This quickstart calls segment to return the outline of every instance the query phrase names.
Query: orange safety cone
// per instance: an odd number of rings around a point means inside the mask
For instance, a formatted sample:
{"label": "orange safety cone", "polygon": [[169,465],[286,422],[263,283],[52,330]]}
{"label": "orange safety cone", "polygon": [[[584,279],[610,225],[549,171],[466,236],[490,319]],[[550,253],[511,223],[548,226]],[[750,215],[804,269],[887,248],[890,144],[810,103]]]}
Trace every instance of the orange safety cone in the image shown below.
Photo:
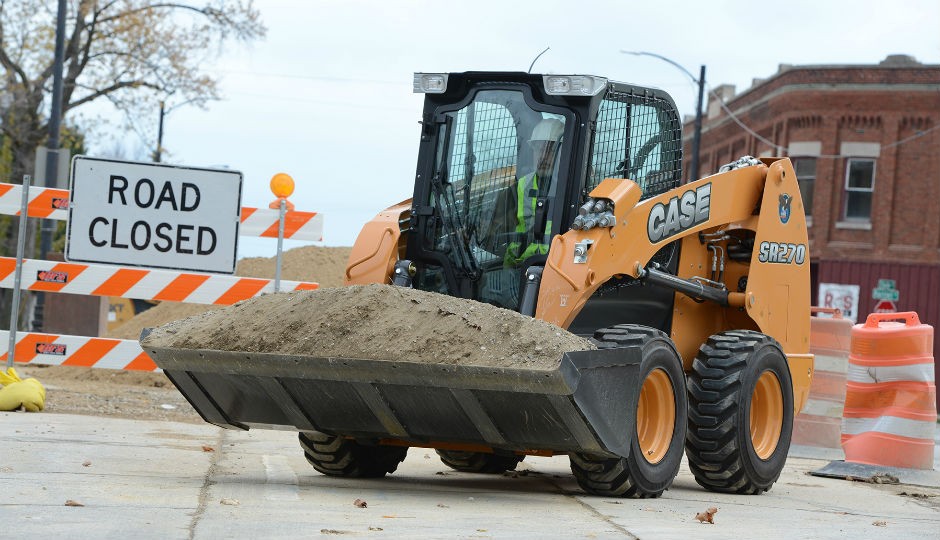
{"label": "orange safety cone", "polygon": [[933,327],[920,323],[916,312],[876,313],[869,315],[865,323],[852,327],[845,405],[842,426],[842,444],[847,463],[856,463],[913,469],[933,469],[934,435],[937,417],[933,351]]}
{"label": "orange safety cone", "polygon": [[811,313],[826,313],[831,318],[811,317],[810,332],[810,351],[814,356],[814,372],[807,403],[794,420],[792,439],[792,445],[831,449],[837,451],[841,450],[841,427],[846,391],[846,378],[853,322],[847,318],[843,318],[840,310],[831,308],[813,307]]}

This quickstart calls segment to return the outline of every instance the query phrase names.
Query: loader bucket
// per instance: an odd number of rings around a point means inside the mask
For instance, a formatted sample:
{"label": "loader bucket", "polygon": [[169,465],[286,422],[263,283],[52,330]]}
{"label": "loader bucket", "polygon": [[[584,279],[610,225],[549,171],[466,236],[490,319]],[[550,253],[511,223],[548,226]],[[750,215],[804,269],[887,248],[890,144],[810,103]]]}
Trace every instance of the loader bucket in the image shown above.
{"label": "loader bucket", "polygon": [[282,428],[329,433],[367,440],[392,439],[416,446],[443,444],[473,445],[520,452],[577,452],[614,457],[627,457],[634,436],[640,354],[639,348],[566,352],[555,369],[522,369],[272,354],[147,347],[146,351],[206,421],[225,428]]}

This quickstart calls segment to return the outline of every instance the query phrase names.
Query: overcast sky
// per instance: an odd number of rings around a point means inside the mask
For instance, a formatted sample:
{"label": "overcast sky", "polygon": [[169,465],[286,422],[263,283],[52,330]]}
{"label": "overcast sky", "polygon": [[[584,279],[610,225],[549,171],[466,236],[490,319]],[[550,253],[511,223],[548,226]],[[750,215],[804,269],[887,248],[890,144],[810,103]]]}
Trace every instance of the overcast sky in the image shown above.
{"label": "overcast sky", "polygon": [[[166,162],[197,166],[225,166],[244,172],[243,206],[266,206],[273,198],[267,184],[276,172],[292,174],[298,186],[291,199],[299,210],[322,212],[325,220],[324,246],[352,246],[360,227],[381,209],[411,196],[416,157],[422,96],[412,94],[412,72],[499,70],[525,71],[541,50],[551,47],[537,62],[532,72],[585,73],[666,90],[674,97],[681,115],[693,114],[697,89],[679,69],[654,58],[623,55],[620,49],[650,51],[670,58],[697,75],[700,64],[706,65],[708,86],[730,83],[743,92],[755,78],[771,77],[781,64],[875,64],[890,54],[909,54],[924,63],[940,65],[940,4],[937,0],[851,1],[799,0],[771,3],[726,0],[641,2],[629,0],[455,1],[256,0],[269,35],[251,46],[231,45],[207,71],[221,79],[222,101],[210,103],[206,110],[182,105],[165,118]],[[241,237],[238,257],[275,255],[276,241]],[[156,143],[127,132],[126,145],[150,149]],[[89,154],[105,151],[110,142],[91,147]],[[305,244],[286,242],[287,248]]]}

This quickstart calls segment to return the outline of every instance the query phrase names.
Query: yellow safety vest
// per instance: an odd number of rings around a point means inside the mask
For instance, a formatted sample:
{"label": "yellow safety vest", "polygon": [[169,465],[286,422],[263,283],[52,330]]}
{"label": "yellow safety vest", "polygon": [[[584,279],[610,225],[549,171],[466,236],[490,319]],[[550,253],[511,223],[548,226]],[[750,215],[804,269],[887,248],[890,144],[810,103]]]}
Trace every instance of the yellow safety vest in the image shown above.
{"label": "yellow safety vest", "polygon": [[[534,241],[534,225],[537,202],[537,197],[529,194],[538,192],[538,178],[534,172],[519,179],[517,183],[517,223],[515,232],[520,235],[532,235]],[[516,266],[527,258],[537,254],[548,254],[549,244],[532,241],[528,244],[524,251],[520,254],[522,246],[522,241],[514,241],[509,243],[504,260],[505,266]],[[549,219],[546,223],[545,236],[550,235],[552,223]]]}

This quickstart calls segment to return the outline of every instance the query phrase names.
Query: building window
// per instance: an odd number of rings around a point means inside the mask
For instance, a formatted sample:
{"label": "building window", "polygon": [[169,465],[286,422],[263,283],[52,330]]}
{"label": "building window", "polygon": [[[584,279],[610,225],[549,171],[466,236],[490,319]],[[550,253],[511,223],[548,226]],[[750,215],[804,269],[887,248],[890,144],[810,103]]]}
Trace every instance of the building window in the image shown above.
{"label": "building window", "polygon": [[794,158],[793,162],[800,190],[806,217],[812,216],[814,188],[816,176],[816,158],[808,157]]}
{"label": "building window", "polygon": [[844,216],[845,221],[855,221],[870,222],[871,218],[872,197],[874,188],[875,170],[875,160],[851,158],[847,160],[846,168]]}

